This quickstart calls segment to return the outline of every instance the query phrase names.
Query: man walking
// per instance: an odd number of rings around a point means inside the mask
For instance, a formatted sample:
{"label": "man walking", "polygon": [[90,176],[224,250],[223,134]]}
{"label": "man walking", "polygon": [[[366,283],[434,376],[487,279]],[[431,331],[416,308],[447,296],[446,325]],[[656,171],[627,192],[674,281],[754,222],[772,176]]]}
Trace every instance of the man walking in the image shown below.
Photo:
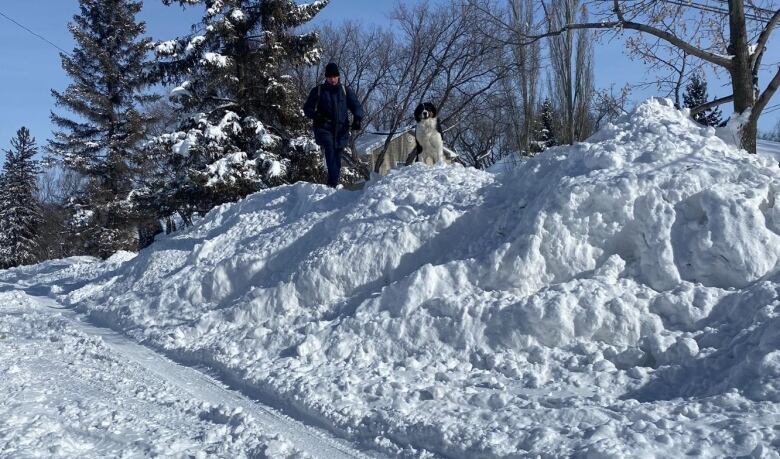
{"label": "man walking", "polygon": [[341,162],[341,155],[348,142],[350,125],[348,115],[348,111],[353,114],[352,130],[360,130],[364,112],[361,104],[353,91],[340,83],[339,67],[334,63],[328,63],[325,69],[325,83],[319,85],[312,89],[307,100],[304,105],[304,114],[313,121],[313,131],[315,140],[324,153],[328,172],[328,186],[336,187],[339,181]]}

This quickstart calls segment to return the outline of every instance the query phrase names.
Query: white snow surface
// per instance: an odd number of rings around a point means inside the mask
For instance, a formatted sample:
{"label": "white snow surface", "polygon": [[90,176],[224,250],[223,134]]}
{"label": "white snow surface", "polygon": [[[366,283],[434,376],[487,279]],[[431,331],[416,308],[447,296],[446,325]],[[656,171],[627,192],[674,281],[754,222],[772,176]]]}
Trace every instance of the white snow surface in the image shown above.
{"label": "white snow surface", "polygon": [[0,457],[36,457],[59,458],[88,457],[263,457],[296,458],[310,457],[274,432],[268,433],[240,407],[198,400],[182,387],[174,386],[138,362],[131,362],[115,352],[100,338],[85,333],[44,302],[19,290],[0,292],[0,387],[4,399],[0,404],[0,417],[3,421],[0,431]]}
{"label": "white snow surface", "polygon": [[763,140],[759,139],[757,142],[757,153],[761,156],[766,157],[780,164],[780,142]]}
{"label": "white snow surface", "polygon": [[652,99],[581,144],[553,148],[500,175],[457,167],[416,165],[394,171],[356,192],[303,183],[265,190],[239,202],[217,207],[192,227],[162,238],[133,258],[106,264],[102,273],[85,278],[66,263],[62,270],[31,268],[23,274],[33,283],[52,285],[67,303],[170,355],[205,366],[275,400],[291,412],[318,420],[336,433],[388,454],[415,457],[636,457],[725,456],[780,457],[780,209],[780,170],[776,162],[738,151],[664,100]]}
{"label": "white snow surface", "polygon": [[185,50],[188,53],[193,51],[200,47],[206,40],[206,37],[202,35],[198,35],[191,38],[186,47]]}
{"label": "white snow surface", "polygon": [[229,57],[222,55],[218,53],[210,52],[205,52],[202,58],[202,62],[207,63],[216,67],[223,68],[229,66],[231,61]]}
{"label": "white snow surface", "polygon": [[233,183],[240,177],[244,179],[251,180],[257,176],[256,172],[257,160],[248,160],[246,152],[236,152],[228,154],[208,165],[206,174],[209,178],[205,186],[218,186],[225,183]]}

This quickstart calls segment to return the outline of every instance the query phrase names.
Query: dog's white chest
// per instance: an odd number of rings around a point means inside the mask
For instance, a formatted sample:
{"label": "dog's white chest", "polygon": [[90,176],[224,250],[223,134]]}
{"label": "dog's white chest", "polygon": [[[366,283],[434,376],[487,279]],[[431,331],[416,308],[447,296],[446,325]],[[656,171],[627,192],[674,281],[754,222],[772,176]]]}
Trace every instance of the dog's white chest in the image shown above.
{"label": "dog's white chest", "polygon": [[421,160],[426,163],[431,164],[439,163],[443,161],[443,147],[441,135],[436,128],[436,118],[423,119],[418,123],[415,135],[417,141],[422,149],[421,154]]}

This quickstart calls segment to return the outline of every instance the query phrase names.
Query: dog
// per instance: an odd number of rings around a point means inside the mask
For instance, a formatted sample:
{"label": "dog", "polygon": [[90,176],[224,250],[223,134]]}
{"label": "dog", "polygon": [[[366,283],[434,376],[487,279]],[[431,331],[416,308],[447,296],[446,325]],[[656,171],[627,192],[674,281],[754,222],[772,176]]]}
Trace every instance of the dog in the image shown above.
{"label": "dog", "polygon": [[414,112],[414,116],[417,124],[415,131],[417,160],[429,165],[440,164],[444,164],[444,157],[442,135],[442,131],[437,118],[437,110],[434,104],[426,102],[418,105]]}

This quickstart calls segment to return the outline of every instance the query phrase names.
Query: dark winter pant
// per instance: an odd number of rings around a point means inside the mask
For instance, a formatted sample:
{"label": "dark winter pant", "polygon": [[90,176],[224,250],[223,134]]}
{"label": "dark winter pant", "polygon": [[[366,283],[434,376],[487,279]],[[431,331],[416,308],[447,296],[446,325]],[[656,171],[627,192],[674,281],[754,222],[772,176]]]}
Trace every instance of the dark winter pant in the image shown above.
{"label": "dark winter pant", "polygon": [[317,141],[325,156],[325,160],[327,168],[328,177],[327,182],[328,186],[332,187],[336,187],[339,182],[341,163],[341,154],[343,149],[337,149],[334,139],[330,136],[318,136]]}

